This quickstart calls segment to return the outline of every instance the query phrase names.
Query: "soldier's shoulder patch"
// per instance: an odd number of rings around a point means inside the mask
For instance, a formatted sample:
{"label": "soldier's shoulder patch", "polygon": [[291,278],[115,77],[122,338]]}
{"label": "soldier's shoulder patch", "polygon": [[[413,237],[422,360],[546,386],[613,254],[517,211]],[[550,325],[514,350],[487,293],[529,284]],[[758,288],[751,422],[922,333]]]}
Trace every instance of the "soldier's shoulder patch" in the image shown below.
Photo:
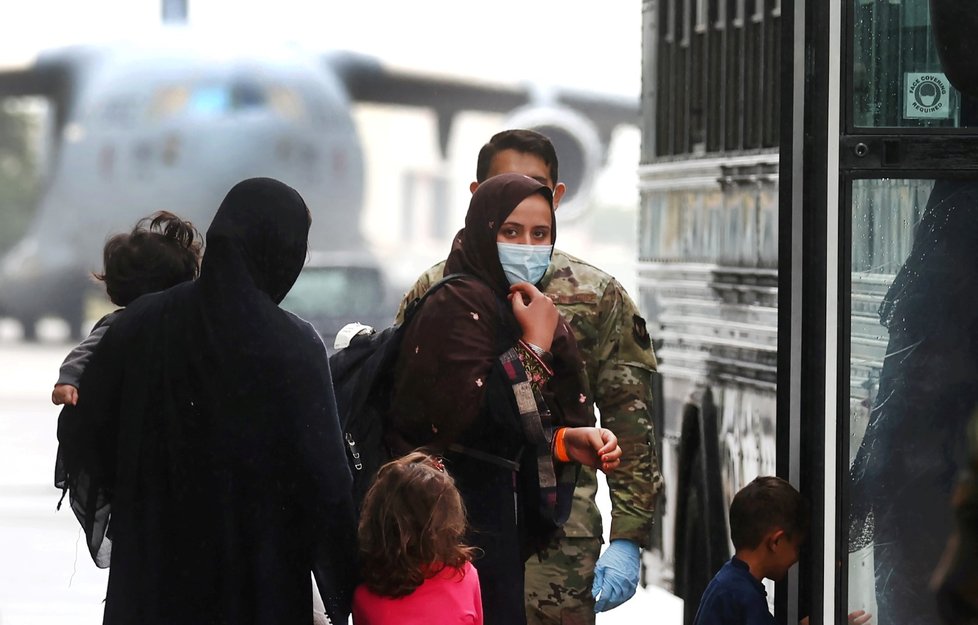
{"label": "soldier's shoulder patch", "polygon": [[555,269],[552,277],[555,278],[571,279],[573,283],[576,283],[576,279],[573,279],[573,273],[572,269],[568,266],[564,266]]}
{"label": "soldier's shoulder patch", "polygon": [[651,338],[647,330],[645,320],[640,315],[634,314],[632,318],[633,324],[632,332],[637,345],[644,349],[651,349]]}
{"label": "soldier's shoulder patch", "polygon": [[593,292],[586,292],[568,293],[545,293],[554,303],[559,305],[586,304],[595,304],[599,301],[599,297]]}

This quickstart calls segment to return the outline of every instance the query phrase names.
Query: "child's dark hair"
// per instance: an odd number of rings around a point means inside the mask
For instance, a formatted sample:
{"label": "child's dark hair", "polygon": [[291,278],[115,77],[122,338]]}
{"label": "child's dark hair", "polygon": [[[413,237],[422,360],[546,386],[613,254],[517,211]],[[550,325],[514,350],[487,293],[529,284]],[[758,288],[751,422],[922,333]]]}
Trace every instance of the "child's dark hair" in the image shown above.
{"label": "child's dark hair", "polygon": [[808,531],[808,513],[806,503],[798,491],[788,482],[780,478],[772,476],[762,476],[756,478],[735,495],[731,504],[729,514],[731,537],[735,549],[752,549],[758,547],[767,533],[776,528],[782,529],[789,538],[804,538]]}
{"label": "child's dark hair", "polygon": [[462,541],[466,526],[465,508],[454,482],[438,459],[421,452],[414,452],[382,466],[364,499],[359,524],[359,550],[364,583],[373,592],[381,596],[400,597],[410,594],[427,579],[447,567],[461,568],[473,555],[473,548],[464,545]]}
{"label": "child's dark hair", "polygon": [[105,282],[107,294],[116,306],[126,306],[141,295],[164,290],[179,283],[196,278],[199,272],[202,238],[191,222],[182,220],[175,215],[166,211],[160,211],[139,221],[130,233],[116,234],[107,240],[103,252],[103,273],[94,275],[96,279]]}

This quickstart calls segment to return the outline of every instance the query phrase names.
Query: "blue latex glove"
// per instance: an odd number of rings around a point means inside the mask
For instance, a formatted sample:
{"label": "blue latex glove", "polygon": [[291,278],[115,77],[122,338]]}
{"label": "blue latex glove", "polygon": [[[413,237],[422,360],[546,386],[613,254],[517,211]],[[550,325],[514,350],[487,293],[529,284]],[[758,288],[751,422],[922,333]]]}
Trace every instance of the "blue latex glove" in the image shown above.
{"label": "blue latex glove", "polygon": [[606,550],[600,556],[595,567],[595,578],[592,594],[596,601],[595,612],[601,612],[615,608],[631,598],[635,593],[639,579],[640,567],[640,547],[635,541],[624,539],[617,539],[612,541]]}

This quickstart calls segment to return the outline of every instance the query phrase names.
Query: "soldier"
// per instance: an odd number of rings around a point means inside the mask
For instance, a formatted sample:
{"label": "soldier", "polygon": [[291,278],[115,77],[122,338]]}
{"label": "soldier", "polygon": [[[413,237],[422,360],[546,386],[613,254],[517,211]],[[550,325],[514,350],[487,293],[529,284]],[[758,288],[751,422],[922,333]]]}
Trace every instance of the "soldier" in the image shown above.
{"label": "soldier", "polygon": [[[602,522],[595,500],[597,485],[595,470],[583,467],[577,484],[572,513],[564,528],[566,534],[526,564],[527,623],[563,625],[594,624],[595,613],[616,607],[633,596],[639,579],[640,549],[648,545],[656,496],[662,488],[651,418],[651,374],[657,365],[643,317],[616,279],[588,263],[555,249],[548,269],[537,286],[552,299],[573,330],[586,365],[588,379],[603,425],[616,433],[623,453],[620,467],[608,476],[612,505],[611,543],[601,556]],[[478,156],[476,181],[469,186],[472,192],[487,178],[504,173],[523,173],[552,188],[555,209],[566,189],[557,179],[558,159],[551,141],[535,131],[518,129],[499,132],[482,148]],[[427,270],[404,297],[396,317],[400,322],[406,305],[444,275],[443,261]]]}

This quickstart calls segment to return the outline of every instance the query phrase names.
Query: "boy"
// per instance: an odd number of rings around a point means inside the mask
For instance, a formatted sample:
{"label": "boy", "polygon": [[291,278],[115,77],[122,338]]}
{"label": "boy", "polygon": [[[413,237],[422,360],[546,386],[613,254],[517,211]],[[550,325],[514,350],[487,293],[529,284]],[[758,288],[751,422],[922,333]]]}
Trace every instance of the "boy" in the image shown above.
{"label": "boy", "polygon": [[783,479],[771,476],[764,476],[755,479],[735,495],[730,507],[729,522],[735,554],[719,571],[704,591],[693,625],[773,625],[776,621],[768,609],[767,596],[761,580],[768,578],[777,581],[783,579],[790,567],[798,560],[799,548],[807,533],[808,525],[807,506],[798,491]]}

